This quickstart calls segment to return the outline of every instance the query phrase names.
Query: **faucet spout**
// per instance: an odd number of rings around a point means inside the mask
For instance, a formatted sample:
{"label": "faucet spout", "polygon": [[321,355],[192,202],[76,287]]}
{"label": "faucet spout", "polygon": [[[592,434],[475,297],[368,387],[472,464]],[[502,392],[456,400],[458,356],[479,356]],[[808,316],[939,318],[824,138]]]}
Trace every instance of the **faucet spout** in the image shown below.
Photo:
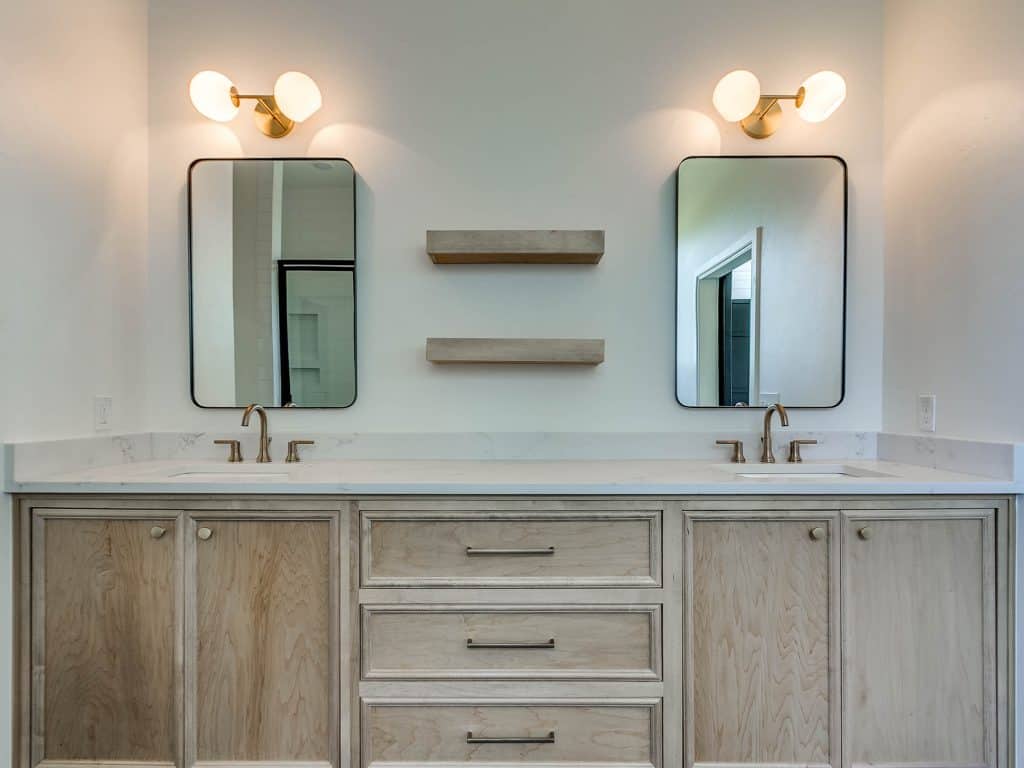
{"label": "faucet spout", "polygon": [[265,408],[259,404],[253,403],[245,408],[242,418],[241,426],[245,427],[249,426],[251,414],[255,411],[259,417],[260,423],[260,434],[259,453],[257,459],[257,463],[269,463],[272,461],[269,451],[268,420]]}
{"label": "faucet spout", "polygon": [[777,412],[779,416],[780,424],[787,427],[789,426],[788,412],[784,406],[780,403],[775,403],[766,409],[764,417],[762,442],[761,463],[775,463],[776,461],[773,451],[772,444],[772,415]]}

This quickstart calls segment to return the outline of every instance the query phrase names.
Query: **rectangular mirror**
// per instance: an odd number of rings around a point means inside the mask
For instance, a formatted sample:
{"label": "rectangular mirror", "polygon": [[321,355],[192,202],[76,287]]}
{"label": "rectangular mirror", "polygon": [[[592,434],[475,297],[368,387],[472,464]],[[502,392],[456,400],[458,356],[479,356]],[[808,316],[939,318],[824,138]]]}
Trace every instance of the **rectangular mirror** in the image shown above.
{"label": "rectangular mirror", "polygon": [[355,172],[345,159],[288,159],[207,159],[194,161],[189,171],[189,230],[192,399],[199,407],[242,407],[255,402],[267,406],[337,408],[349,407],[356,399],[355,270]]}
{"label": "rectangular mirror", "polygon": [[759,156],[755,157],[688,157],[678,168],[677,228],[676,397],[686,407],[762,407],[778,401],[793,407],[835,407],[844,395],[845,333],[845,283],[847,186],[845,162],[834,156]]}

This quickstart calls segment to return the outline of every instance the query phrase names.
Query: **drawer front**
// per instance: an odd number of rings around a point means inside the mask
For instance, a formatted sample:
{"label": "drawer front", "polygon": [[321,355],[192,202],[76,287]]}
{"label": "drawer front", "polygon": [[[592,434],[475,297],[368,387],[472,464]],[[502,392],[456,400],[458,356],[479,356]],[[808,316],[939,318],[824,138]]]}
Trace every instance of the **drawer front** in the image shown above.
{"label": "drawer front", "polygon": [[368,587],[425,586],[659,586],[661,579],[661,511],[585,512],[482,512],[474,513],[362,512],[361,561],[363,585]]}
{"label": "drawer front", "polygon": [[363,702],[363,766],[427,765],[433,763],[448,765],[541,765],[660,766],[660,709],[656,701],[585,702],[581,701],[507,704],[490,702],[440,702],[420,701]]}
{"label": "drawer front", "polygon": [[563,606],[482,608],[461,606],[364,606],[362,617],[362,657],[363,679],[582,679],[660,680],[660,608],[656,606],[621,607],[595,606]]}

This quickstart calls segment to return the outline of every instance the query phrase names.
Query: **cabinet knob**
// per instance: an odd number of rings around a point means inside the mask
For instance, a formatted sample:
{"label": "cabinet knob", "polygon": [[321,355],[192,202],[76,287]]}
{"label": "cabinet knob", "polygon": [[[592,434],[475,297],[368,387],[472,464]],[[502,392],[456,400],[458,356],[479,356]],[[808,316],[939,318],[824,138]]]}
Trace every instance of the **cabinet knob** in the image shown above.
{"label": "cabinet knob", "polygon": [[870,540],[873,535],[873,530],[869,527],[863,527],[858,530],[859,537],[863,540]]}
{"label": "cabinet knob", "polygon": [[819,541],[825,538],[826,534],[825,528],[821,527],[815,527],[810,530],[810,538],[816,541]]}
{"label": "cabinet knob", "polygon": [[162,527],[158,526],[153,526],[150,530],[150,536],[154,539],[159,539],[166,533],[166,529]]}
{"label": "cabinet knob", "polygon": [[213,534],[212,530],[206,527],[202,527],[198,529],[197,534],[198,538],[204,541],[210,539]]}

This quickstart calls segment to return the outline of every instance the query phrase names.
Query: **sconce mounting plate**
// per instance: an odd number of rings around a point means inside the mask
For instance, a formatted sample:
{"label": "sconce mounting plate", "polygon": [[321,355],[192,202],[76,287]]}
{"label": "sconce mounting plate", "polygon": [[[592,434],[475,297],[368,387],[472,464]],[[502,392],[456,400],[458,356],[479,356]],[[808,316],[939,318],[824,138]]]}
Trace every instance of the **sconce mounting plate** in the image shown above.
{"label": "sconce mounting plate", "polygon": [[746,135],[756,139],[764,139],[775,133],[782,119],[782,110],[776,97],[762,97],[759,101],[757,106],[752,113],[739,122]]}
{"label": "sconce mounting plate", "polygon": [[763,139],[772,135],[777,129],[782,117],[782,111],[779,100],[792,100],[797,108],[801,107],[807,93],[802,85],[794,95],[765,95],[761,97],[752,113],[739,122],[747,136],[757,139]]}
{"label": "sconce mounting plate", "polygon": [[274,96],[266,96],[259,101],[254,109],[254,119],[261,132],[272,138],[280,138],[289,134],[295,126],[295,122],[285,116],[278,108]]}
{"label": "sconce mounting plate", "polygon": [[279,108],[273,95],[257,95],[239,94],[236,87],[231,87],[231,99],[236,107],[240,105],[241,100],[248,99],[256,101],[253,114],[254,120],[259,130],[265,135],[271,138],[281,138],[289,134],[295,126],[295,122],[286,116]]}

